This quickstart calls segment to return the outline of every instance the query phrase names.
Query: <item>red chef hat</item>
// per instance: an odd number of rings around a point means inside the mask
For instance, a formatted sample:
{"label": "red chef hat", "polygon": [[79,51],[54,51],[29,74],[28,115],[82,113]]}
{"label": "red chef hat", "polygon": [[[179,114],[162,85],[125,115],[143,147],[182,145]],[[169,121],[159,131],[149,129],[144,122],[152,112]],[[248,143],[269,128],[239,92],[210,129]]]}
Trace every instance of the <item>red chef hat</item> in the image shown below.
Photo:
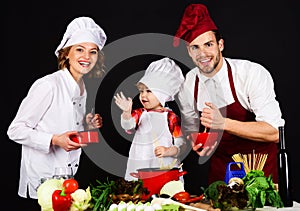
{"label": "red chef hat", "polygon": [[217,28],[210,16],[206,6],[202,4],[191,4],[186,8],[179,27],[175,35],[173,43],[174,47],[176,47],[179,45],[180,39],[182,39],[190,43],[191,42],[197,37],[202,34],[208,31],[215,30],[217,30]]}

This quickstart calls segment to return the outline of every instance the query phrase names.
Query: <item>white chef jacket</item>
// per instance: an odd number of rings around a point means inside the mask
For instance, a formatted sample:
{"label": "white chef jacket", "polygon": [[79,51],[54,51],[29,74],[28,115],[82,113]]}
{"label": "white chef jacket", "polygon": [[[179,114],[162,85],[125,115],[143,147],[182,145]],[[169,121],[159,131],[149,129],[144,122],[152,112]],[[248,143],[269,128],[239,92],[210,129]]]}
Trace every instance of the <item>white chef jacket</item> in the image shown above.
{"label": "white chef jacket", "polygon": [[81,151],[81,149],[67,152],[61,147],[51,145],[51,139],[54,134],[60,134],[69,131],[79,131],[84,129],[83,122],[85,116],[86,96],[87,94],[84,86],[84,93],[80,96],[80,88],[68,70],[64,69],[45,76],[35,81],[29,90],[28,95],[24,98],[14,119],[9,126],[7,133],[10,139],[22,145],[22,150],[21,163],[18,194],[23,197],[27,197],[27,189],[31,198],[37,198],[36,190],[40,184],[40,179],[52,177],[54,172],[55,167],[62,167],[71,164],[74,174],[76,173]]}
{"label": "white chef jacket", "polygon": [[[256,121],[264,121],[276,128],[280,126],[284,125],[284,119],[282,119],[282,114],[280,108],[279,103],[276,99],[273,80],[269,72],[262,65],[246,60],[238,59],[223,58],[223,64],[219,72],[212,77],[216,82],[216,90],[218,98],[217,107],[220,108],[233,103],[234,101],[230,87],[226,63],[225,59],[226,59],[231,66],[234,84],[238,100],[245,109],[253,112],[256,116]],[[187,72],[185,81],[178,95],[179,102],[182,115],[182,128],[184,132],[194,131],[198,131],[199,127],[199,112],[205,107],[204,102],[210,102],[209,94],[207,92],[204,81],[208,78],[199,72],[198,66]],[[195,107],[194,92],[196,74],[199,78],[197,104]]]}

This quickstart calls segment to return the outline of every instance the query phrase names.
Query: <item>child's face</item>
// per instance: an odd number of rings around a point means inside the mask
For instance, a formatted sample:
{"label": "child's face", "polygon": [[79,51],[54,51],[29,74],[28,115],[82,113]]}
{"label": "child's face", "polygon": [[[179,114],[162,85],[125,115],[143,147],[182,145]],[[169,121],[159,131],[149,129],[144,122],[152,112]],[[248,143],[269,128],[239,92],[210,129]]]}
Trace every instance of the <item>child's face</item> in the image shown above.
{"label": "child's face", "polygon": [[137,86],[140,94],[139,95],[140,102],[142,103],[143,107],[149,110],[150,109],[154,110],[162,107],[158,99],[157,98],[148,87],[141,83]]}

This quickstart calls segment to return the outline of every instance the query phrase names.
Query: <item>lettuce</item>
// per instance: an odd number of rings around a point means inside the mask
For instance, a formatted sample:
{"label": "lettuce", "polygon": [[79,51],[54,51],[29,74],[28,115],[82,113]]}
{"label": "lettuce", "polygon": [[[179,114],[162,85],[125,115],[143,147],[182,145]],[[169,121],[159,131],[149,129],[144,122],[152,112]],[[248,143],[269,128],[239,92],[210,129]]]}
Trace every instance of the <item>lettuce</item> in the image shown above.
{"label": "lettuce", "polygon": [[48,180],[47,180],[38,187],[37,191],[38,203],[41,207],[41,210],[44,211],[53,211],[52,204],[52,194],[55,190],[60,189],[62,189],[63,179],[50,179]]}

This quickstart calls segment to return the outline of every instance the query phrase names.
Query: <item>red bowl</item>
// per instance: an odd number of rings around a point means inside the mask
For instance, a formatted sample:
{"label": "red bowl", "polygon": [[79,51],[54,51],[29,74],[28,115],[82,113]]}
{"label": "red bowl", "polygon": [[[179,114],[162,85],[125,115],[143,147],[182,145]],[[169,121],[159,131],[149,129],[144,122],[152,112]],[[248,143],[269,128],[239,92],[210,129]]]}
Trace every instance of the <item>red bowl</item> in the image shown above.
{"label": "red bowl", "polygon": [[181,178],[180,177],[188,173],[186,172],[188,171],[182,171],[181,172],[179,168],[168,169],[152,168],[144,168],[140,169],[137,169],[137,173],[135,172],[131,172],[130,175],[143,181],[143,186],[150,192],[147,194],[143,194],[142,199],[147,200],[154,194],[159,194],[159,193],[161,189],[167,182],[173,181],[177,181]]}
{"label": "red bowl", "polygon": [[202,147],[200,148],[203,148],[207,146],[213,146],[214,144],[218,139],[218,133],[216,132],[204,132],[200,133],[193,133],[190,135],[195,145],[202,144]]}
{"label": "red bowl", "polygon": [[98,130],[88,130],[86,131],[82,131],[77,133],[77,134],[70,136],[70,139],[75,142],[82,144],[94,143],[98,143],[99,141],[99,134]]}

